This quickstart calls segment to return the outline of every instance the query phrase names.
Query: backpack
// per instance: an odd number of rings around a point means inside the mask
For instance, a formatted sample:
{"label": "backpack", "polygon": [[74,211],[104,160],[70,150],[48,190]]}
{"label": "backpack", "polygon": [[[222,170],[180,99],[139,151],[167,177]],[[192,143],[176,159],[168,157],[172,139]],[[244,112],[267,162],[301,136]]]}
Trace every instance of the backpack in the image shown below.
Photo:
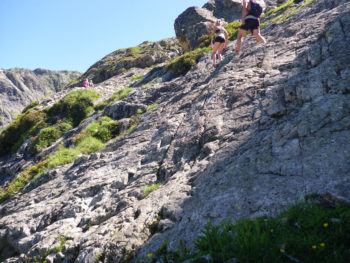
{"label": "backpack", "polygon": [[262,13],[263,9],[261,5],[254,0],[250,0],[251,5],[251,9],[249,13],[251,15],[252,15],[256,17],[260,17],[260,16]]}

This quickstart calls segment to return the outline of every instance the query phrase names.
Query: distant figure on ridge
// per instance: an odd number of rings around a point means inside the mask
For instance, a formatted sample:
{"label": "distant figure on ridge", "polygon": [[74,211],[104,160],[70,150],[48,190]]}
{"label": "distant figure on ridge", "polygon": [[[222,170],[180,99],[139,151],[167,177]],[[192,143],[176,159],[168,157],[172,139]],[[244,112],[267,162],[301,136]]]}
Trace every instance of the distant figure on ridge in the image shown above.
{"label": "distant figure on ridge", "polygon": [[92,87],[93,86],[93,82],[91,78],[88,82],[88,86]]}
{"label": "distant figure on ridge", "polygon": [[88,87],[89,83],[87,78],[83,83],[83,85],[85,88]]}
{"label": "distant figure on ridge", "polygon": [[266,5],[265,4],[263,0],[243,0],[242,17],[242,24],[239,29],[237,39],[236,53],[239,53],[242,43],[242,38],[244,37],[248,30],[250,30],[257,41],[263,44],[267,43],[266,42],[265,38],[262,37],[260,33],[260,16],[262,12]]}
{"label": "distant figure on ridge", "polygon": [[[212,49],[213,64],[215,67],[216,59],[216,53],[218,56],[218,61],[222,61],[222,56],[221,54],[223,50],[223,49],[227,47],[228,35],[228,34],[221,21],[222,20],[217,20],[215,23],[211,33],[211,46],[213,50]],[[215,42],[213,45],[214,36],[216,34]]]}

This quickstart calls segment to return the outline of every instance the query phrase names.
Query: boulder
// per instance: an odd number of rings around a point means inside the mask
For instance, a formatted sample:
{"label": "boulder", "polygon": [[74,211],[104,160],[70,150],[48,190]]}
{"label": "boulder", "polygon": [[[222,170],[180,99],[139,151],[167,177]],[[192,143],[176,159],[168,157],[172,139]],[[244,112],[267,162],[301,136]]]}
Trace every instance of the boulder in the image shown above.
{"label": "boulder", "polygon": [[217,19],[212,12],[207,9],[198,7],[190,7],[181,14],[178,17],[175,21],[174,26],[176,35],[179,41],[181,46],[184,51],[188,51],[196,46],[198,38],[203,35],[207,33],[207,23],[216,21]]}

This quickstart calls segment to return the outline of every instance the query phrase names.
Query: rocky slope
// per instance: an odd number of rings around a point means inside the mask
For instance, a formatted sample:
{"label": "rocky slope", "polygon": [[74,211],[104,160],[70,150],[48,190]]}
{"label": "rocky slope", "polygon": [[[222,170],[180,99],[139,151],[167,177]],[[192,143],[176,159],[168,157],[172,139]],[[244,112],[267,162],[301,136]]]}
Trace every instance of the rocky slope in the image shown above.
{"label": "rocky slope", "polygon": [[[216,224],[228,218],[232,220],[274,214],[284,206],[294,202],[302,196],[314,193],[328,193],[350,202],[349,158],[350,130],[350,102],[349,97],[350,69],[350,3],[345,0],[321,0],[317,1],[302,1],[265,18],[267,24],[261,31],[269,42],[263,47],[250,37],[245,41],[239,56],[228,53],[218,67],[212,67],[209,55],[204,56],[195,67],[184,76],[167,81],[157,78],[146,84],[136,85],[126,97],[107,106],[102,113],[96,113],[76,128],[73,133],[102,115],[110,116],[120,124],[128,122],[138,114],[138,124],[133,130],[109,142],[104,150],[90,155],[82,155],[72,163],[47,171],[37,180],[32,182],[14,197],[0,205],[0,254],[3,259],[13,257],[12,262],[21,262],[26,258],[45,255],[47,262],[95,262],[106,254],[115,262],[121,262],[133,249],[141,259],[148,253],[154,253],[166,239],[169,249],[177,249],[180,243],[192,249],[194,240],[209,220]],[[107,90],[123,79],[126,86],[130,83],[130,75],[124,73],[100,83],[96,88]],[[7,166],[27,161],[18,154],[7,161]],[[156,185],[155,190],[146,192],[146,187]],[[68,143],[71,133],[62,138]],[[234,209],[237,202],[242,210]]]}
{"label": "rocky slope", "polygon": [[15,117],[23,110],[23,108],[32,102],[43,98],[57,92],[74,79],[81,74],[77,72],[67,71],[52,71],[44,69],[37,69],[33,71],[29,70],[16,68],[17,69],[4,70],[0,69],[0,129],[4,127],[16,118]]}

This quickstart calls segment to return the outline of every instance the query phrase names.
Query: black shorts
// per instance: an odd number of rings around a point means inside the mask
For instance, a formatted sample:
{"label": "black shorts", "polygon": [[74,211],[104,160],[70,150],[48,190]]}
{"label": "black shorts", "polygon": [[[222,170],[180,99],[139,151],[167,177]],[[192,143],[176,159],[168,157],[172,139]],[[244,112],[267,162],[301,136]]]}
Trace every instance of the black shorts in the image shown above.
{"label": "black shorts", "polygon": [[240,26],[241,29],[246,30],[246,31],[251,30],[251,31],[253,34],[253,30],[258,29],[260,25],[260,24],[258,19],[251,18],[249,18],[245,20],[245,24]]}
{"label": "black shorts", "polygon": [[223,37],[219,36],[218,35],[215,39],[215,42],[224,43],[225,43],[225,39]]}

